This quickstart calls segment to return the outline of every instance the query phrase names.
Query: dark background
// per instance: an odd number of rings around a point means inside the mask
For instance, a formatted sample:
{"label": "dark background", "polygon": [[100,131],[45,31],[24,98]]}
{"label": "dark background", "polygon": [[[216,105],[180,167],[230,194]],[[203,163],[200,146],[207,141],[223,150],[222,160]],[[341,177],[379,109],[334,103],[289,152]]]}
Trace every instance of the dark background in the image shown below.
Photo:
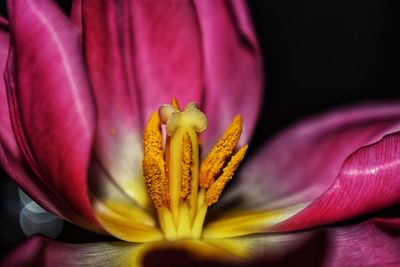
{"label": "dark background", "polygon": [[263,52],[266,82],[264,107],[256,137],[257,142],[275,133],[295,120],[340,106],[364,101],[400,99],[400,54],[399,1],[373,0],[345,0],[327,1],[281,0],[277,1],[257,0],[249,3],[259,41]]}
{"label": "dark background", "polygon": [[[400,56],[399,1],[347,0],[326,1],[278,0],[258,0],[248,2],[263,53],[266,85],[263,110],[253,141],[253,147],[256,147],[285,127],[296,120],[341,106],[364,101],[387,100],[400,99]],[[0,252],[4,252],[14,244],[25,237],[19,226],[18,216],[20,205],[16,186],[1,172],[0,185]],[[73,242],[90,240],[98,237],[84,232],[69,224],[65,224],[59,239]],[[1,1],[0,8],[1,14],[5,14],[5,5]],[[67,13],[70,5],[60,2]]]}

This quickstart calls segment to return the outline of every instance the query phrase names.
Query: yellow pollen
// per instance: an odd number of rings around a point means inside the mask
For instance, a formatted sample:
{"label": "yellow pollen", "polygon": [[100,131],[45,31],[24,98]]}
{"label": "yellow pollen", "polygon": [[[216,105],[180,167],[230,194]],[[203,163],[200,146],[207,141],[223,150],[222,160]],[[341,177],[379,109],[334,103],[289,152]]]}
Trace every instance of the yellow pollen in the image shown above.
{"label": "yellow pollen", "polygon": [[223,173],[222,174],[210,187],[207,191],[205,195],[205,203],[209,206],[217,202],[222,192],[229,180],[231,180],[240,163],[243,159],[245,155],[249,145],[245,145],[233,156],[227,166],[223,169]]}
{"label": "yellow pollen", "polygon": [[192,144],[190,138],[188,134],[183,135],[182,153],[181,172],[181,184],[180,197],[180,201],[182,202],[189,196],[191,188],[190,187],[191,174],[192,158]]}
{"label": "yellow pollen", "polygon": [[[236,116],[231,124],[200,166],[199,139],[199,134],[207,128],[207,119],[195,102],[187,104],[183,110],[180,109],[178,101],[174,98],[171,105],[162,105],[157,112],[152,114],[145,128],[143,141],[144,153],[142,165],[144,178],[147,186],[147,190],[157,210],[159,225],[164,234],[164,238],[170,241],[189,238],[196,239],[201,237],[206,214],[209,206],[217,202],[225,186],[232,178],[247,150],[247,145],[238,150],[236,154],[232,156],[239,140],[242,129],[242,119],[240,115]],[[165,139],[165,147],[163,150],[163,135]]]}
{"label": "yellow pollen", "polygon": [[168,207],[167,179],[165,172],[165,164],[163,156],[162,143],[162,136],[160,128],[160,120],[157,112],[154,112],[151,116],[145,129],[143,141],[144,155],[142,164],[143,168],[143,174],[147,185],[148,191],[154,203],[157,208]]}
{"label": "yellow pollen", "polygon": [[237,115],[218,141],[216,145],[212,149],[202,163],[200,169],[200,187],[205,188],[209,188],[214,181],[216,176],[220,173],[224,165],[226,160],[231,156],[233,152],[236,147],[240,137],[242,129],[242,119],[241,115]]}

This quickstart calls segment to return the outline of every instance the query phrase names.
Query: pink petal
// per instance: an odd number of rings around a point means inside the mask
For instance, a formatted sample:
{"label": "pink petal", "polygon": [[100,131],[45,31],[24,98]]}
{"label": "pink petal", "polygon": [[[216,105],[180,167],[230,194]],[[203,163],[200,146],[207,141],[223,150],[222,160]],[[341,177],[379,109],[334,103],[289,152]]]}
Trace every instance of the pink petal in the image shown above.
{"label": "pink petal", "polygon": [[386,219],[375,218],[358,224],[341,227],[328,227],[316,230],[291,233],[269,235],[269,234],[244,237],[238,238],[244,247],[253,245],[254,261],[253,265],[248,263],[246,266],[324,266],[328,267],[355,266],[398,266],[400,263],[400,241],[399,237],[400,233],[400,218]]}
{"label": "pink petal", "polygon": [[[109,131],[112,126],[120,127],[128,123],[127,128],[131,128],[141,133],[141,129],[151,113],[159,108],[162,104],[169,103],[175,97],[184,104],[190,101],[199,101],[202,85],[201,36],[197,25],[195,9],[189,2],[164,1],[148,2],[136,1],[132,2],[102,1],[85,0],[82,7],[84,43],[91,77],[102,120],[101,124],[107,124]],[[112,123],[115,119],[120,121]]]}
{"label": "pink petal", "polygon": [[[13,49],[9,59],[6,74],[7,93],[11,117],[11,121],[18,144],[25,158],[41,182],[56,193],[69,206],[81,216],[89,222],[95,223],[89,201],[86,183],[87,166],[90,157],[94,123],[94,111],[85,69],[79,46],[79,35],[66,16],[51,1],[8,1],[8,8]],[[40,195],[31,195],[35,200],[39,200]],[[19,180],[27,177],[20,176]]]}
{"label": "pink petal", "polygon": [[[0,88],[0,125],[3,127],[0,127],[0,162],[1,166],[19,185],[22,188],[31,196],[34,196],[37,202],[43,207],[59,217],[72,221],[76,224],[88,228],[87,223],[79,216],[56,194],[31,171],[19,148],[14,135],[10,119],[10,114],[4,81],[2,78]],[[1,17],[0,46],[0,72],[3,73],[5,68],[9,47],[8,23]]]}
{"label": "pink petal", "polygon": [[82,0],[73,0],[71,4],[71,8],[70,15],[72,23],[80,30],[82,30],[82,23],[83,25],[82,18]]}
{"label": "pink petal", "polygon": [[[284,132],[263,148],[248,165],[244,168],[237,186],[238,192],[230,197],[242,195],[244,202],[253,207],[257,206],[269,209],[317,200],[320,195],[322,197],[304,211],[308,212],[283,229],[302,228],[344,219],[368,212],[396,203],[399,199],[395,195],[400,185],[394,175],[398,170],[396,152],[399,148],[396,135],[385,138],[380,142],[374,145],[358,151],[346,160],[348,156],[361,147],[377,142],[385,135],[400,130],[400,109],[397,103],[383,105],[360,106],[341,110],[299,124]],[[368,169],[377,171],[369,174]]]}
{"label": "pink petal", "polygon": [[[95,139],[95,150],[99,161],[109,173],[112,179],[122,188],[129,188],[129,183],[137,190],[143,190],[138,179],[142,179],[141,172],[142,147],[141,143],[143,126],[152,111],[157,110],[160,105],[168,103],[176,96],[182,103],[200,99],[200,90],[202,85],[200,35],[196,22],[196,14],[189,2],[163,1],[150,2],[134,1],[87,1],[82,2],[84,48],[98,108],[98,120]],[[74,5],[74,17],[80,16],[77,1]],[[135,201],[140,202],[133,193],[127,192]]]}
{"label": "pink petal", "polygon": [[249,16],[244,1],[209,1],[195,0],[195,4],[202,34],[204,65],[204,76],[205,82],[204,105],[205,113],[209,121],[208,128],[204,135],[205,152],[209,150],[236,115],[240,113],[243,117],[244,126],[241,143],[248,142],[255,125],[261,104],[263,79],[261,59],[261,54],[252,29]]}
{"label": "pink petal", "polygon": [[[0,79],[0,137],[0,163],[2,168],[20,184],[27,190],[30,195],[39,195],[41,205],[59,216],[61,216],[57,206],[62,206],[64,203],[58,200],[55,195],[51,193],[41,181],[37,179],[31,180],[28,176],[36,176],[32,173],[27,173],[29,168],[26,162],[22,156],[15,139],[12,129],[8,104],[4,79]],[[8,22],[1,18],[0,25],[0,73],[4,73],[9,47]],[[34,184],[36,181],[39,185]],[[42,192],[47,189],[46,193]]]}
{"label": "pink petal", "polygon": [[354,217],[358,215],[379,210],[386,207],[400,203],[400,183],[399,179],[400,175],[400,131],[386,136],[380,141],[376,143],[362,148],[358,150],[346,159],[333,185],[316,200],[301,212],[284,222],[277,228],[281,230],[289,230],[305,228],[334,222]]}
{"label": "pink petal", "polygon": [[195,101],[200,103],[202,90],[204,83],[203,79],[202,38],[197,19],[201,14],[197,13],[195,8],[190,1],[178,1],[168,0],[166,1],[132,1],[130,8],[131,16],[130,20],[132,43],[135,49],[134,53],[135,59],[132,67],[136,76],[137,89],[141,99],[142,116],[147,120],[153,110],[157,110],[161,104],[170,103],[172,97],[176,97],[183,106],[189,102]]}
{"label": "pink petal", "polygon": [[[84,18],[82,28],[84,49],[98,110],[96,133],[94,143],[94,149],[96,153],[96,158],[110,176],[121,188],[125,188],[127,182],[132,182],[138,179],[142,179],[140,163],[142,151],[141,144],[141,118],[138,94],[135,90],[135,77],[133,69],[133,63],[132,34],[129,25],[130,12],[125,5],[129,2],[123,1],[118,3],[111,1],[82,1],[80,8],[79,1],[74,1],[73,17],[79,17],[81,12]],[[98,187],[105,186],[95,177],[90,177]],[[136,200],[134,195],[130,196]]]}

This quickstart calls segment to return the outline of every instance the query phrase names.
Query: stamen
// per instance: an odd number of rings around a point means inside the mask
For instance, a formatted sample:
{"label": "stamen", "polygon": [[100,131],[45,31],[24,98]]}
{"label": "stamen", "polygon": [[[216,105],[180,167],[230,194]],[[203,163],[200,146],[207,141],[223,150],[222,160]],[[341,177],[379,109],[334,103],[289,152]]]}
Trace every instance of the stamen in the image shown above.
{"label": "stamen", "polygon": [[144,134],[143,147],[144,145],[144,156],[142,164],[145,181],[147,185],[148,191],[154,203],[157,208],[168,207],[167,180],[165,172],[165,166],[162,147],[162,137],[160,127],[160,120],[157,112],[154,112],[151,116],[145,129]]}
{"label": "stamen", "polygon": [[200,186],[203,188],[208,188],[214,183],[216,175],[219,174],[227,158],[231,156],[238,143],[242,129],[242,119],[241,115],[237,115],[213,148],[212,149],[202,163],[200,169]]}
{"label": "stamen", "polygon": [[186,133],[183,137],[182,151],[181,172],[181,182],[180,197],[180,201],[182,202],[189,196],[191,188],[190,187],[191,172],[192,160],[192,144],[189,135]]}
{"label": "stamen", "polygon": [[[204,222],[208,207],[217,202],[228,181],[232,179],[234,173],[243,159],[248,147],[247,145],[243,147],[234,155],[233,154],[239,140],[242,129],[242,119],[240,115],[236,116],[232,123],[226,130],[217,143],[200,166],[199,143],[199,134],[207,128],[207,119],[195,102],[187,104],[182,111],[177,100],[173,99],[171,105],[162,105],[157,112],[152,113],[144,132],[144,140],[143,173],[148,192],[156,207],[159,220],[159,225],[163,232],[165,239],[171,241],[188,238],[198,239],[202,236]],[[163,148],[163,131],[165,130],[165,152]],[[166,127],[161,129],[161,123]]]}
{"label": "stamen", "polygon": [[245,145],[233,156],[227,166],[223,169],[223,173],[222,174],[210,187],[207,191],[205,195],[205,203],[209,206],[217,202],[222,192],[229,180],[231,180],[234,174],[240,163],[243,159],[246,153],[248,146],[249,145]]}

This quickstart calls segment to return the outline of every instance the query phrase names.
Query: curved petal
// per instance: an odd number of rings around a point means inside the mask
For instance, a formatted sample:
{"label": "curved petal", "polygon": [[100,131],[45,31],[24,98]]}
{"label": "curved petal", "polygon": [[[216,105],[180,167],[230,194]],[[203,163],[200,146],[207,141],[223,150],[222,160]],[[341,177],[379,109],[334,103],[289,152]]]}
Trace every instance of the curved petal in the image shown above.
{"label": "curved petal", "polygon": [[[87,0],[82,2],[84,48],[98,109],[98,117],[95,141],[95,150],[99,160],[114,181],[141,206],[147,201],[135,193],[145,189],[141,172],[142,146],[141,142],[143,126],[152,112],[161,105],[170,102],[173,96],[184,102],[199,100],[202,83],[200,41],[200,36],[196,21],[196,15],[189,2],[163,1],[153,2],[131,1],[101,1]],[[78,0],[74,4],[74,17],[79,16]]]}
{"label": "curved petal", "polygon": [[83,25],[82,18],[82,0],[73,0],[71,4],[71,5],[70,15],[71,21],[81,32],[82,34],[82,23]]}
{"label": "curved petal", "polygon": [[[93,215],[88,196],[86,181],[88,161],[90,156],[94,126],[94,112],[90,89],[79,45],[79,35],[66,16],[51,1],[8,1],[12,47],[5,76],[11,120],[15,136],[22,153],[37,177],[50,189],[79,215],[92,224],[96,225],[96,220]],[[40,195],[34,195],[34,191],[30,191],[32,198],[39,201]]]}
{"label": "curved petal", "polygon": [[[338,176],[341,166],[348,156],[359,148],[378,141],[385,135],[399,130],[400,107],[396,102],[391,104],[367,105],[344,109],[303,122],[289,129],[266,145],[243,169],[233,191],[224,198],[225,205],[241,200],[243,208],[255,208],[267,210],[313,201],[329,188],[334,182],[337,176],[337,184],[358,182],[367,181],[371,182],[384,178],[379,174],[375,176],[365,176],[361,174],[354,176]],[[378,146],[369,150],[369,156],[364,153],[358,153],[356,157],[362,160],[368,157],[370,166],[394,160],[395,147],[382,151]],[[348,217],[368,211],[369,207],[365,206],[352,214],[346,213],[339,213],[337,219]],[[379,194],[385,192],[381,187],[374,188],[372,186],[359,188],[373,191]],[[393,203],[394,199],[380,203],[384,206]],[[392,184],[396,185],[394,178],[388,178]],[[374,154],[378,151],[383,154],[378,157]],[[337,190],[337,194],[344,194],[342,190]],[[364,194],[357,194],[358,197],[364,197]],[[347,199],[343,198],[337,205]],[[345,168],[351,168],[348,163]],[[397,166],[392,166],[394,171]],[[373,204],[370,209],[375,209]],[[354,158],[352,165],[356,163]],[[379,182],[373,183],[379,186]],[[351,178],[351,181],[344,181]]]}
{"label": "curved petal", "polygon": [[210,1],[194,0],[195,6],[198,14],[202,37],[203,47],[205,88],[203,109],[209,120],[208,130],[204,134],[205,151],[209,151],[237,113],[243,116],[244,127],[241,140],[241,145],[249,141],[256,122],[262,99],[263,76],[260,50],[253,32],[245,1]]}
{"label": "curved petal", "polygon": [[277,227],[281,231],[306,228],[338,221],[343,220],[391,206],[400,203],[400,183],[399,179],[400,175],[400,131],[386,136],[380,141],[371,145],[362,148],[358,150],[346,159],[338,176],[332,186],[317,199],[306,208]]}
{"label": "curved petal", "polygon": [[[64,218],[73,218],[74,222],[81,225],[85,225],[85,222],[78,216],[61,200],[39,179],[34,174],[23,157],[15,139],[10,119],[10,115],[5,86],[3,78],[0,83],[0,166],[31,196],[35,196],[40,205],[58,216]],[[0,73],[3,73],[5,68],[9,47],[8,23],[1,17],[0,26]]]}
{"label": "curved petal", "polygon": [[329,267],[342,266],[398,266],[400,263],[400,252],[398,248],[400,247],[400,218],[386,219],[377,218],[358,224],[342,227],[329,227],[318,230],[280,234],[272,234],[256,235],[230,239],[216,240],[211,241],[217,246],[231,241],[233,248],[237,243],[242,248],[242,252],[253,260],[245,265],[248,266],[297,266],[300,262],[302,266],[325,266]]}

